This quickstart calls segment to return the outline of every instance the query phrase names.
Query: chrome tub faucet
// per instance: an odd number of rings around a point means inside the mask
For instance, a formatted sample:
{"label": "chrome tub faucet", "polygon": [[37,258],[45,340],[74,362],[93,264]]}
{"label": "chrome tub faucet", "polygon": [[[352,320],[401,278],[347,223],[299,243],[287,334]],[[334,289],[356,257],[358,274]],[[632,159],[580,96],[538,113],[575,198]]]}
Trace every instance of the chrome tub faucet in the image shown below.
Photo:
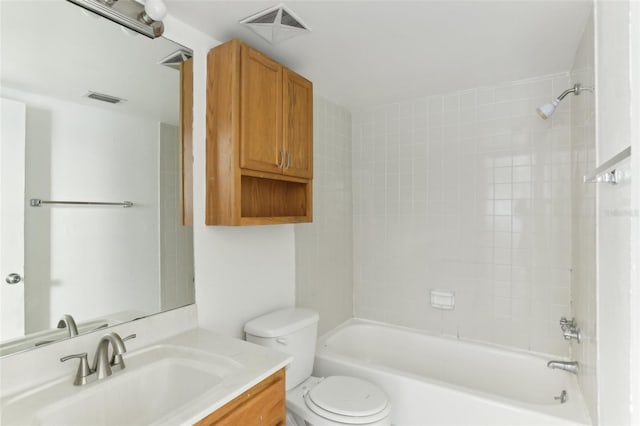
{"label": "chrome tub faucet", "polygon": [[579,363],[576,361],[562,361],[552,360],[547,363],[547,367],[554,369],[558,369],[566,371],[574,374],[578,374],[579,370]]}
{"label": "chrome tub faucet", "polygon": [[[74,385],[80,386],[96,380],[101,380],[112,375],[112,367],[124,370],[125,366],[122,356],[126,351],[125,341],[136,337],[135,333],[123,339],[114,331],[103,336],[98,343],[92,366],[89,366],[86,352],[78,354],[69,355],[61,358],[61,362],[76,358],[80,359],[80,363],[74,381]],[[109,357],[109,346],[113,347],[113,356]]]}

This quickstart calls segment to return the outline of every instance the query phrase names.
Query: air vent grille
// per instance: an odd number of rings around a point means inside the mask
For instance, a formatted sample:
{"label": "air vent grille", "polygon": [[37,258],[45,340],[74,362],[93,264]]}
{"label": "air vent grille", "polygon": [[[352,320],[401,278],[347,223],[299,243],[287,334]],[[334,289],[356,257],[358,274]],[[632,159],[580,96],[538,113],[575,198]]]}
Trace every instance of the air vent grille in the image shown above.
{"label": "air vent grille", "polygon": [[284,5],[280,4],[250,16],[240,21],[240,23],[248,27],[260,36],[269,42],[274,44],[282,41],[311,31],[309,27],[301,21],[301,19],[292,11]]}
{"label": "air vent grille", "polygon": [[96,92],[91,92],[91,91],[84,95],[88,98],[108,103],[113,104],[117,104],[127,101],[124,99],[120,98],[100,93]]}
{"label": "air vent grille", "polygon": [[180,64],[192,57],[192,53],[184,49],[179,49],[164,58],[158,62],[161,65],[163,65],[173,69],[180,70]]}

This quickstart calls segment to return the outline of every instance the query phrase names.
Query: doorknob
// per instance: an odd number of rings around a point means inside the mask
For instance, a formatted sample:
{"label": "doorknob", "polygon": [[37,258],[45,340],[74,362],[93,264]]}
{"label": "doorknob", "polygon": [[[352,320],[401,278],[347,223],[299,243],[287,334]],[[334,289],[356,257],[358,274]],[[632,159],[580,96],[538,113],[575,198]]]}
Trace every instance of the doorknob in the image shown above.
{"label": "doorknob", "polygon": [[8,274],[5,280],[7,284],[16,284],[21,282],[22,281],[22,277],[19,274],[15,273],[12,273]]}

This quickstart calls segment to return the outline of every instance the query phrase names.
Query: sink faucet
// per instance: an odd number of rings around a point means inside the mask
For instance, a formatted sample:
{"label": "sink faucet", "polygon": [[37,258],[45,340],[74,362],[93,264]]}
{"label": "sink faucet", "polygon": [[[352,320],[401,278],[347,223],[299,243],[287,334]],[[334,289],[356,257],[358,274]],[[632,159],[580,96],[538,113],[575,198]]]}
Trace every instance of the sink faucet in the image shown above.
{"label": "sink faucet", "polygon": [[97,379],[99,380],[109,376],[112,374],[110,358],[108,349],[110,345],[113,347],[114,356],[118,356],[121,358],[122,354],[126,352],[126,348],[122,339],[117,333],[113,332],[105,335],[101,338],[98,344],[94,358],[92,369],[97,375]]}
{"label": "sink faucet", "polygon": [[579,366],[578,362],[574,361],[562,361],[552,360],[547,363],[547,367],[554,369],[559,369],[575,374],[577,374],[579,370]]}
{"label": "sink faucet", "polygon": [[57,328],[61,329],[63,328],[67,328],[69,337],[73,337],[79,335],[76,323],[72,315],[68,314],[64,314],[61,318],[58,323]]}
{"label": "sink faucet", "polygon": [[[125,366],[122,356],[126,351],[124,341],[135,338],[136,334],[129,335],[123,339],[114,331],[103,336],[98,343],[92,366],[90,367],[88,361],[86,352],[78,354],[69,355],[61,358],[61,362],[76,358],[80,359],[80,362],[73,385],[82,385],[97,380],[101,380],[112,375],[112,366],[123,370]],[[113,347],[113,357],[109,358],[109,346]]]}

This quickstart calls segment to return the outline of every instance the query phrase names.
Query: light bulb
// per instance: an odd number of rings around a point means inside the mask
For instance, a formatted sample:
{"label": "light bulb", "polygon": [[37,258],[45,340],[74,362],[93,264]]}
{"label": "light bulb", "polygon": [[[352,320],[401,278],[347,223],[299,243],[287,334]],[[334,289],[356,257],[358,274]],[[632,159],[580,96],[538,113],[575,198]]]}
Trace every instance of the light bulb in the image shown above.
{"label": "light bulb", "polygon": [[145,4],[145,12],[148,17],[156,21],[161,21],[166,16],[167,12],[167,8],[163,0],[147,0]]}

